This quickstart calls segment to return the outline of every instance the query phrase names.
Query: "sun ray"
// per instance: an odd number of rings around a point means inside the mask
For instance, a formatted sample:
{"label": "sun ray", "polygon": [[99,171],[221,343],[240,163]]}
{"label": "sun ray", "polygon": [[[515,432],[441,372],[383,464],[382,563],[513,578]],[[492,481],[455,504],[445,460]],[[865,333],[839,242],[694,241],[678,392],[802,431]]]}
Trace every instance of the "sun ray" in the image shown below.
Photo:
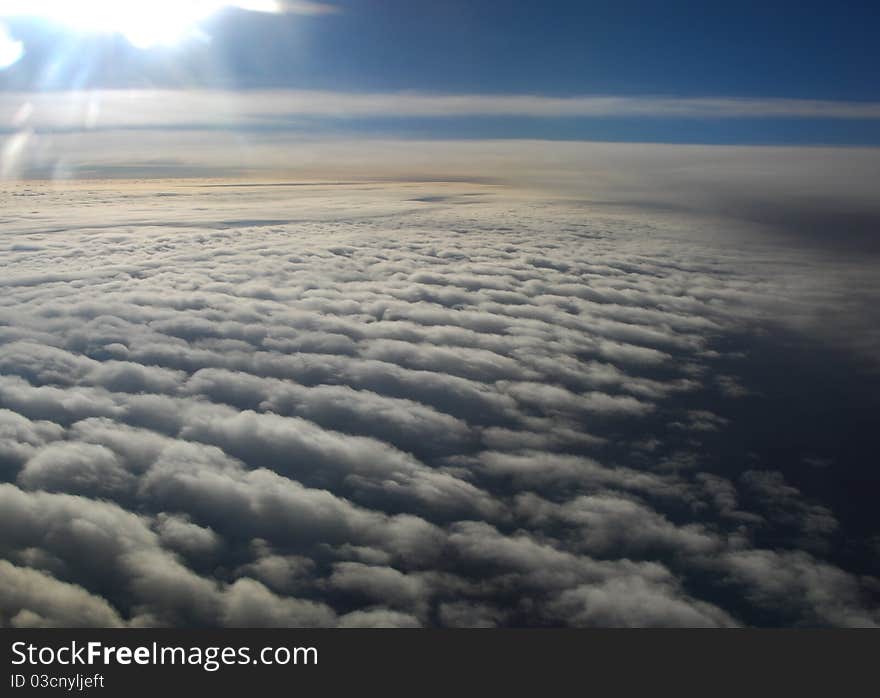
{"label": "sun ray", "polygon": [[174,44],[194,34],[198,24],[226,6],[262,12],[281,12],[284,6],[275,0],[244,0],[236,3],[222,0],[83,0],[73,3],[68,0],[9,0],[0,7],[0,17],[24,16],[45,18],[65,25],[77,31],[92,33],[114,33],[123,35],[130,43],[139,48],[148,48],[152,46]]}

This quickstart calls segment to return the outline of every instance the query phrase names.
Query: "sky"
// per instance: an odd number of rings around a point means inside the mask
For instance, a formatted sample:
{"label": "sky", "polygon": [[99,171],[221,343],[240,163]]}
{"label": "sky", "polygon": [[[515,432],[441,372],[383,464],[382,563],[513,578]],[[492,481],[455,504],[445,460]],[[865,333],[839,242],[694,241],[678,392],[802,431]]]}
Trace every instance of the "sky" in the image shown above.
{"label": "sky", "polygon": [[[271,8],[273,2],[108,3],[97,0],[61,4],[50,0],[32,3],[7,2],[5,39],[0,31],[0,56],[23,55],[0,74],[0,88],[11,93],[107,89],[229,90],[229,99],[260,103],[253,90],[309,90],[331,95],[372,95],[385,105],[368,113],[289,114],[280,126],[307,132],[430,138],[525,138],[682,143],[873,145],[880,143],[880,92],[875,77],[879,50],[872,34],[879,12],[871,3],[744,2],[718,5],[694,2],[463,2],[344,1],[329,3],[285,3],[282,14],[252,11]],[[512,96],[528,99],[609,97],[636,101],[637,109],[574,110],[545,103],[539,111],[518,109],[494,98]],[[415,114],[394,100],[382,101],[389,94],[482,97],[491,107],[475,110],[421,109]],[[669,109],[668,100],[747,100],[746,109],[734,103],[706,111],[685,101],[679,109]],[[153,15],[135,20],[146,6]],[[199,20],[187,27],[185,17]]]}
{"label": "sky", "polygon": [[878,11],[868,3],[553,2],[346,0],[0,0],[0,627],[557,627],[877,627],[880,623],[880,480],[875,469],[880,413],[880,96],[876,79]]}

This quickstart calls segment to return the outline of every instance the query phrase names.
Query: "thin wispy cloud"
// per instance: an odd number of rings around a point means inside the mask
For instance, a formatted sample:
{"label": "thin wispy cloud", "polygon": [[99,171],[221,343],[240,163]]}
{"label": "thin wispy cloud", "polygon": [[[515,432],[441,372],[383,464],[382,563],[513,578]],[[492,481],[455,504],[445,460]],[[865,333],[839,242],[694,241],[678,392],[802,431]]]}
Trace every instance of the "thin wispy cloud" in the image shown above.
{"label": "thin wispy cloud", "polygon": [[[324,14],[334,14],[342,11],[338,6],[328,3],[320,2],[314,2],[310,0],[279,0],[277,3],[282,11],[297,14],[313,14],[317,15]],[[245,9],[249,9],[246,3],[241,3],[241,7]]]}
{"label": "thin wispy cloud", "polygon": [[408,93],[354,93],[323,91],[279,90],[237,92],[214,90],[96,90],[85,92],[60,92],[40,94],[7,93],[0,96],[0,123],[11,124],[25,103],[30,105],[31,125],[36,128],[117,127],[160,126],[167,128],[198,125],[211,126],[259,127],[304,117],[363,118],[432,118],[485,117],[581,118],[630,117],[649,119],[807,119],[880,120],[880,103],[809,100],[593,96],[577,97],[552,97],[528,95],[456,95]]}

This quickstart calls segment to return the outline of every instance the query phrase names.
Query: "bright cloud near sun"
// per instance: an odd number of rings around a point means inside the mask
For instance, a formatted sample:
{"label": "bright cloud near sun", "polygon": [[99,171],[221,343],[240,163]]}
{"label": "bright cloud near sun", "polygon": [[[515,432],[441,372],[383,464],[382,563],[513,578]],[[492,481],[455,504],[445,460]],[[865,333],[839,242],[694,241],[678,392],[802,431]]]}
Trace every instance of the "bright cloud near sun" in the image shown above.
{"label": "bright cloud near sun", "polygon": [[23,44],[12,37],[4,24],[0,23],[0,70],[14,64],[19,60],[23,53]]}
{"label": "bright cloud near sun", "polygon": [[160,44],[172,44],[188,36],[200,22],[224,7],[237,7],[248,10],[263,12],[283,12],[287,4],[276,0],[242,0],[235,2],[220,0],[81,0],[74,2],[68,0],[9,0],[0,4],[0,17],[14,17],[19,16],[40,17],[62,23],[77,31],[100,33],[117,33],[123,35],[135,46],[145,48]]}

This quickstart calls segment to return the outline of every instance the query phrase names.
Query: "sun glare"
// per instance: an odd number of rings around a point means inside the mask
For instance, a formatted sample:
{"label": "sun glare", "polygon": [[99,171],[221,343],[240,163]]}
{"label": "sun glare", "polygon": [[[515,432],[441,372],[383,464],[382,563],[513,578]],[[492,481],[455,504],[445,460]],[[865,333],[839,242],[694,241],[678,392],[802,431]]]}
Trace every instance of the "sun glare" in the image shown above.
{"label": "sun glare", "polygon": [[278,12],[282,4],[274,0],[246,0],[242,2],[230,2],[226,0],[76,0],[8,0],[0,4],[0,17],[28,16],[44,18],[58,22],[78,31],[93,33],[117,33],[122,35],[131,43],[141,49],[163,44],[173,44],[193,34],[198,24],[223,7],[234,7],[265,12]]}

